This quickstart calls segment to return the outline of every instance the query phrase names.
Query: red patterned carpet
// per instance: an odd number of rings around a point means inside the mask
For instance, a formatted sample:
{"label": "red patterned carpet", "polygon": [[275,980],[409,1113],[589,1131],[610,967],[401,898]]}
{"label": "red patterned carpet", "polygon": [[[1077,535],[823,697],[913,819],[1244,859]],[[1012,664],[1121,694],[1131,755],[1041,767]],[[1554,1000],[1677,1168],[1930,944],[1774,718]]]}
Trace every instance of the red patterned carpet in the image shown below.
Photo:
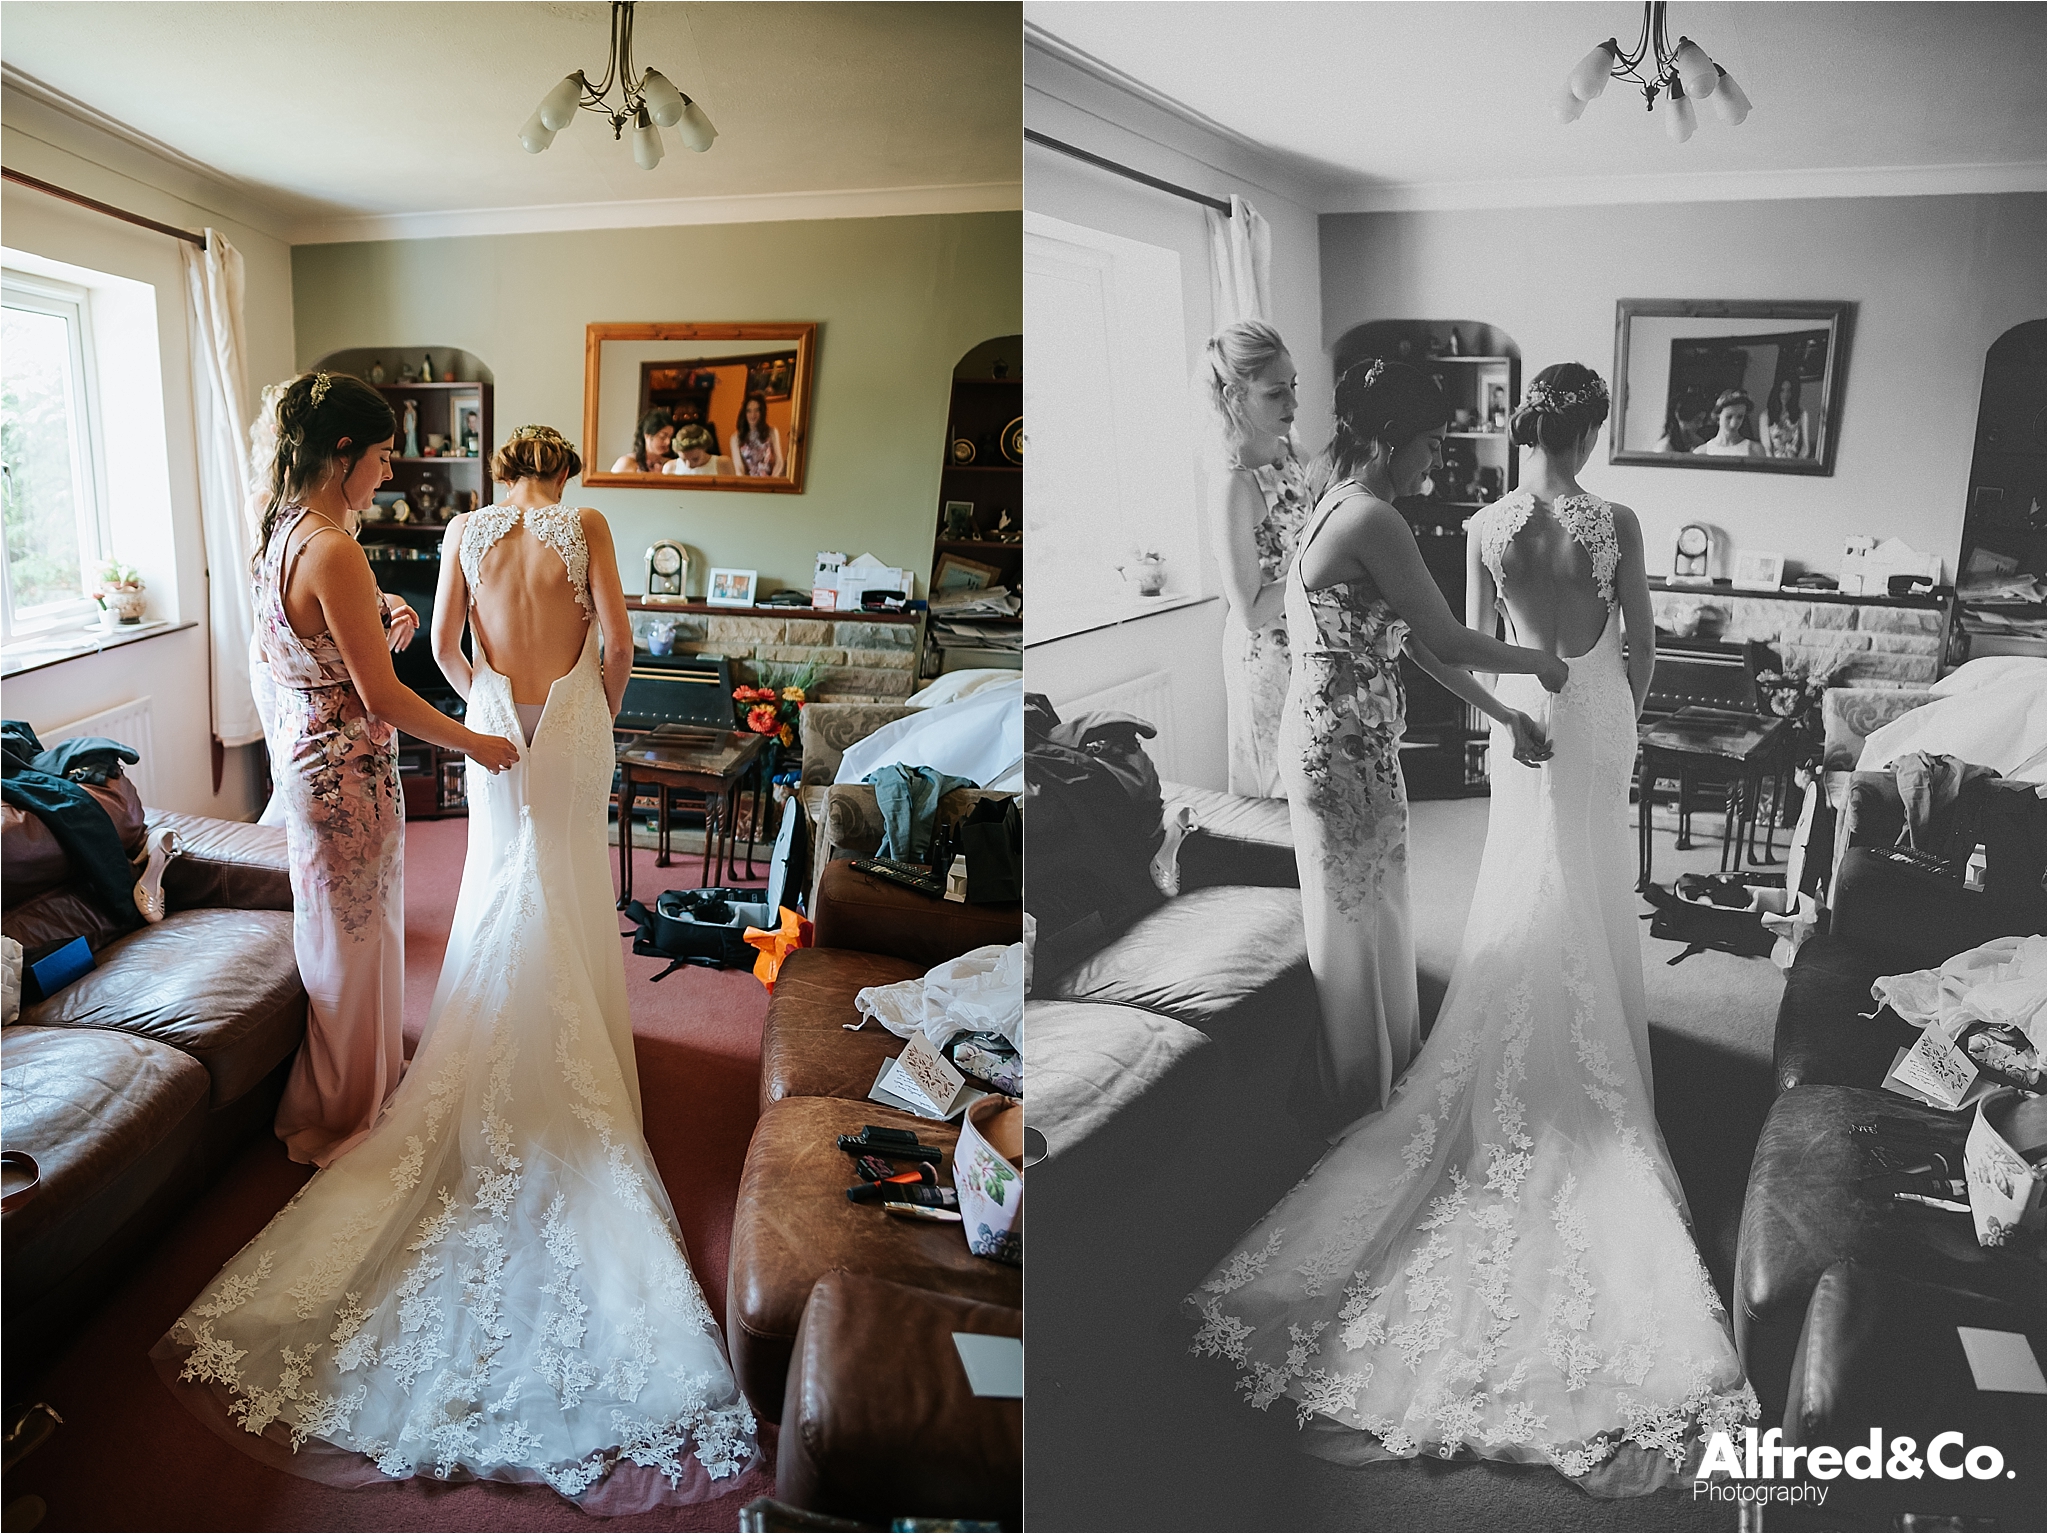
{"label": "red patterned carpet", "polygon": [[[65,1420],[53,1438],[9,1475],[5,1497],[41,1496],[50,1508],[42,1527],[56,1530],[550,1530],[581,1528],[731,1530],[744,1503],[773,1491],[772,1428],[763,1435],[767,1468],[749,1473],[718,1501],[619,1519],[590,1518],[550,1491],[477,1483],[448,1487],[422,1481],[346,1492],[260,1466],[231,1448],[174,1401],[150,1365],[146,1352],[225,1261],[262,1227],[309,1175],[267,1134],[255,1140],[167,1236],[139,1261],[131,1278],[27,1398],[50,1402]],[[687,967],[652,985],[665,961],[634,957],[623,939],[648,1142],[677,1211],[693,1265],[715,1312],[723,1317],[732,1211],[745,1151],[755,1122],[759,1045],[767,998],[752,974]],[[407,830],[407,1036],[415,1041],[438,974],[462,868],[467,821],[413,822]],[[694,856],[657,870],[651,850],[635,852],[635,891],[641,897],[698,882]]]}

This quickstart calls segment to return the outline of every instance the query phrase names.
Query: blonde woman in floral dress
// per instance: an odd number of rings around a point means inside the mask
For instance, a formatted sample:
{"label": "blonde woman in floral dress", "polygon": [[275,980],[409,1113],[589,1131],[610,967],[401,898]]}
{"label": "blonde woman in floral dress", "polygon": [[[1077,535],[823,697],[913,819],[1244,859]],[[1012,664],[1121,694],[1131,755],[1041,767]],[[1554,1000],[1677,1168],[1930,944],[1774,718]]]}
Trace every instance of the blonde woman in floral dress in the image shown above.
{"label": "blonde woman in floral dress", "polygon": [[513,764],[517,751],[506,738],[480,735],[442,714],[396,679],[370,564],[354,540],[357,517],[390,474],[395,418],[381,395],[355,378],[314,372],[295,379],[277,402],[278,434],[270,502],[262,518],[254,604],[259,645],[274,689],[273,770],[285,810],[294,901],[294,942],[308,1004],[307,1031],[279,1107],[275,1130],[294,1160],[324,1166],[369,1132],[403,1072],[403,817],[397,769],[397,730],[467,754],[494,772]]}
{"label": "blonde woman in floral dress", "polygon": [[1462,667],[1537,674],[1548,689],[1563,686],[1565,666],[1552,655],[1496,641],[1464,627],[1450,612],[1394,499],[1415,492],[1437,456],[1449,410],[1433,381],[1405,363],[1371,361],[1347,369],[1336,390],[1337,425],[1329,455],[1331,480],[1303,534],[1285,592],[1292,675],[1277,743],[1298,865],[1306,938],[1321,1011],[1319,1111],[1339,1125],[1381,1104],[1420,1044],[1416,975],[1407,890],[1407,807],[1398,756],[1406,703],[1398,662],[1404,651],[1431,676],[1514,731],[1516,756],[1531,760],[1542,752],[1541,735],[1526,716],[1505,708]]}
{"label": "blonde woman in floral dress", "polygon": [[1261,322],[1239,322],[1209,338],[1197,375],[1197,391],[1207,413],[1208,491],[1212,537],[1228,607],[1222,632],[1230,792],[1257,797],[1283,795],[1275,747],[1290,674],[1283,603],[1286,577],[1312,500],[1290,437],[1297,401],[1294,363],[1279,333]]}
{"label": "blonde woman in floral dress", "polygon": [[[1589,368],[1563,363],[1537,375],[1511,429],[1532,456],[1522,487],[1475,515],[1469,526],[1473,615],[1571,663],[1568,681],[1548,698],[1520,675],[1501,679],[1504,701],[1543,714],[1547,747],[1534,770],[1496,769],[1485,851],[1458,961],[1431,1036],[1384,1108],[1348,1128],[1314,1170],[1244,1237],[1188,1302],[1201,1321],[1193,1351],[1227,1360],[1250,1407],[1291,1414],[1310,1453],[1345,1464],[1423,1456],[1549,1465],[1595,1496],[1625,1496],[1688,1483],[1712,1432],[1736,1432],[1757,1413],[1722,1307],[1691,1239],[1684,1196],[1655,1121],[1628,819],[1636,717],[1651,684],[1654,628],[1637,519],[1576,483],[1608,413],[1605,384]],[[1507,726],[1495,726],[1495,761],[1509,744]],[[1315,550],[1301,564],[1316,579]]]}

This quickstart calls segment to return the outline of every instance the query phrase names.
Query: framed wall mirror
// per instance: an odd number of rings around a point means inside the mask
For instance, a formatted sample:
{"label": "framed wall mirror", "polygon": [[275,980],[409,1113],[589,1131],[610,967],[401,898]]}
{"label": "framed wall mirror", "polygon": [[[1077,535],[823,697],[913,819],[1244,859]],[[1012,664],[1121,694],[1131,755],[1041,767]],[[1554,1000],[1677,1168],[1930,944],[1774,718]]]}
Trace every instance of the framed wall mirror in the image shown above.
{"label": "framed wall mirror", "polygon": [[596,486],[800,493],[803,489],[817,324],[594,323],[587,325],[582,484]]}
{"label": "framed wall mirror", "polygon": [[1842,302],[1767,302],[1622,299],[1617,308],[1610,462],[1622,464],[1816,475],[1831,475],[1853,304]]}

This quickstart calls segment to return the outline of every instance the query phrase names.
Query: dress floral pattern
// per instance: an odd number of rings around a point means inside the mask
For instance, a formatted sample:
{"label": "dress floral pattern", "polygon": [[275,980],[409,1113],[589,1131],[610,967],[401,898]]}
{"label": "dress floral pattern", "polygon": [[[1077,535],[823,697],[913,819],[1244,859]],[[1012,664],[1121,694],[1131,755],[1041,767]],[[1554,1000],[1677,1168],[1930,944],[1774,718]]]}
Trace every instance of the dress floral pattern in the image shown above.
{"label": "dress floral pattern", "polygon": [[[1277,738],[1291,676],[1286,624],[1251,629],[1234,610],[1224,620],[1223,649],[1228,727],[1230,792],[1257,797],[1279,797],[1284,793],[1277,756]],[[1267,510],[1253,530],[1263,582],[1283,581],[1291,568],[1298,539],[1313,506],[1301,463],[1288,454],[1277,463],[1251,471]]]}
{"label": "dress floral pattern", "polygon": [[[1549,1464],[1597,1495],[1627,1495],[1685,1482],[1711,1432],[1736,1430],[1757,1416],[1722,1306],[1692,1241],[1684,1197],[1655,1121],[1628,818],[1634,710],[1610,588],[1607,629],[1553,699],[1531,677],[1502,677],[1500,698],[1545,723],[1554,754],[1539,770],[1511,765],[1513,739],[1496,724],[1489,836],[1459,960],[1427,1046],[1395,1087],[1386,1108],[1349,1127],[1314,1170],[1247,1234],[1186,1302],[1198,1325],[1192,1351],[1231,1364],[1242,1399],[1262,1412],[1286,1401],[1314,1454],[1344,1463],[1425,1455]],[[1566,521],[1600,572],[1612,511],[1590,496]],[[1526,517],[1508,507],[1474,531],[1491,566]]]}
{"label": "dress floral pattern", "polygon": [[[444,966],[414,1066],[371,1133],[321,1172],[217,1275],[153,1351],[186,1403],[267,1464],[336,1485],[365,1486],[414,1477],[497,1480],[553,1489],[591,1513],[621,1514],[712,1497],[756,1459],[754,1418],[732,1375],[714,1317],[691,1269],[670,1200],[646,1145],[605,830],[614,754],[596,624],[589,622],[576,666],[552,684],[539,724],[515,766],[495,776],[469,764],[470,844]],[[479,650],[468,716],[474,729],[517,737],[511,685]],[[586,549],[574,511],[526,512],[529,529],[559,551],[578,597],[585,597]],[[464,569],[473,569],[518,518],[488,507],[464,528]]]}
{"label": "dress floral pattern", "polygon": [[273,771],[287,826],[297,961],[309,999],[306,1038],[296,1058],[277,1115],[276,1130],[294,1160],[324,1166],[368,1132],[403,1072],[403,818],[395,727],[369,715],[330,634],[302,638],[292,630],[281,601],[290,575],[284,563],[294,530],[309,513],[303,506],[283,514],[255,578],[256,637],[274,689]]}
{"label": "dress floral pattern", "polygon": [[[1292,671],[1278,737],[1279,772],[1287,795],[1303,903],[1304,925],[1322,1016],[1320,1069],[1325,1110],[1341,1123],[1380,1103],[1419,1045],[1418,1001],[1407,891],[1407,805],[1397,754],[1405,720],[1405,693],[1398,666],[1408,629],[1367,579],[1307,591],[1295,563],[1287,583],[1286,608]],[[1306,548],[1335,508],[1359,490],[1348,482],[1331,488],[1299,546]]]}

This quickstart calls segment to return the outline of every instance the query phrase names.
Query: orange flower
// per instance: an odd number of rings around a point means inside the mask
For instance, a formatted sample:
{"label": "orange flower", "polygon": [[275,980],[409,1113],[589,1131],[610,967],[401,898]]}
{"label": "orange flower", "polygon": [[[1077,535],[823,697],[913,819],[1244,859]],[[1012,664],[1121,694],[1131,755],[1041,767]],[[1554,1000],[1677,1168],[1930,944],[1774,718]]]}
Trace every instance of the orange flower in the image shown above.
{"label": "orange flower", "polygon": [[793,702],[800,706],[807,701],[804,690],[799,687],[792,686],[783,688],[780,697],[785,701]]}
{"label": "orange flower", "polygon": [[749,728],[758,733],[769,735],[777,733],[780,726],[779,711],[772,706],[758,705],[748,710],[747,719]]}
{"label": "orange flower", "polygon": [[792,747],[795,742],[795,731],[789,724],[784,724],[780,729],[778,738],[781,745],[785,747]]}

